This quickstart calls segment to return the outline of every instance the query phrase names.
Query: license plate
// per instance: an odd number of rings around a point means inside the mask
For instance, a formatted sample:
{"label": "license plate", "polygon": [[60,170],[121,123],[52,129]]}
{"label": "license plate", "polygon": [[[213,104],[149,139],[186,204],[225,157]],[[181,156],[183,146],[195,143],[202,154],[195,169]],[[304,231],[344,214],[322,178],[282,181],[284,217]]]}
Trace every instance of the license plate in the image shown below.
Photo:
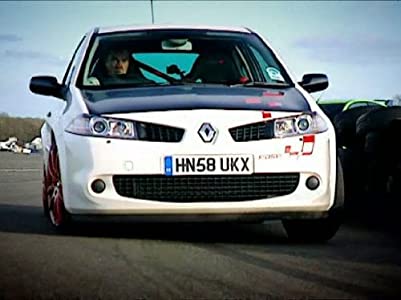
{"label": "license plate", "polygon": [[164,159],[164,171],[166,176],[183,175],[196,175],[219,174],[249,174],[253,173],[254,164],[253,159],[253,155],[176,155],[174,156],[166,156]]}

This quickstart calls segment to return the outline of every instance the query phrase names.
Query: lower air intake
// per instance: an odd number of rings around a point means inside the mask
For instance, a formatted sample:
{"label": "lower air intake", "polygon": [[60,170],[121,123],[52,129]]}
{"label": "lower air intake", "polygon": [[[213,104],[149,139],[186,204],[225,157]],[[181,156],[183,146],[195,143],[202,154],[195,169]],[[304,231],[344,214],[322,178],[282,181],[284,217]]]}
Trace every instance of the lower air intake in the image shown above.
{"label": "lower air intake", "polygon": [[118,194],[125,197],[166,202],[224,202],[253,200],[276,197],[286,195],[294,192],[299,183],[299,173],[271,173],[267,174],[238,175],[198,176],[175,176],[153,175],[117,175],[113,176],[113,184]]}

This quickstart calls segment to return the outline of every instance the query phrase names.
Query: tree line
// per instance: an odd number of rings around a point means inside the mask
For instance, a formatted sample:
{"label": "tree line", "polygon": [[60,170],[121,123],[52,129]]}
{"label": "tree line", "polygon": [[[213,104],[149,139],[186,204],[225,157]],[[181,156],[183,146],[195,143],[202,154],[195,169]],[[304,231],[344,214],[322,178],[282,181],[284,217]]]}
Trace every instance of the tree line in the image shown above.
{"label": "tree line", "polygon": [[44,120],[39,118],[32,118],[12,117],[5,113],[0,113],[0,141],[6,140],[10,137],[18,137],[18,144],[23,144],[32,141],[36,137],[40,136],[40,129],[44,122]]}

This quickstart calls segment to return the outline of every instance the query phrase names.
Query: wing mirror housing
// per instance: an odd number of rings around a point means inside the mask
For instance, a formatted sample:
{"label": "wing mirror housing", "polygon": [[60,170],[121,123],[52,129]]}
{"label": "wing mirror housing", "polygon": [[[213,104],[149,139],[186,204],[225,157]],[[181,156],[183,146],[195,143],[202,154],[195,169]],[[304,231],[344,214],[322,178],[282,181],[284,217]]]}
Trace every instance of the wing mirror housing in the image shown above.
{"label": "wing mirror housing", "polygon": [[329,83],[327,75],[323,74],[305,74],[303,77],[301,82],[298,83],[306,90],[306,91],[310,93],[325,90],[329,85]]}
{"label": "wing mirror housing", "polygon": [[52,76],[35,76],[31,78],[29,87],[32,93],[48,96],[53,96],[62,99],[64,99],[63,93],[64,91],[64,86],[58,83],[57,78]]}

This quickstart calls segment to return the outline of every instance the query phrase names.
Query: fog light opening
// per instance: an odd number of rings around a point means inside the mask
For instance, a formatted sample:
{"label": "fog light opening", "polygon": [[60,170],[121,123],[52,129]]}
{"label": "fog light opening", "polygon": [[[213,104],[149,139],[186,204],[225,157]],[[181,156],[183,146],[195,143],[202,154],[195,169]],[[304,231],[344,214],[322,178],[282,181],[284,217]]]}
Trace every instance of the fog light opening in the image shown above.
{"label": "fog light opening", "polygon": [[316,190],[319,187],[320,183],[319,179],[315,176],[310,176],[306,181],[306,185],[308,189],[312,190]]}
{"label": "fog light opening", "polygon": [[92,182],[91,187],[94,192],[100,194],[98,193],[102,193],[105,190],[106,186],[104,181],[100,179],[97,179]]}

